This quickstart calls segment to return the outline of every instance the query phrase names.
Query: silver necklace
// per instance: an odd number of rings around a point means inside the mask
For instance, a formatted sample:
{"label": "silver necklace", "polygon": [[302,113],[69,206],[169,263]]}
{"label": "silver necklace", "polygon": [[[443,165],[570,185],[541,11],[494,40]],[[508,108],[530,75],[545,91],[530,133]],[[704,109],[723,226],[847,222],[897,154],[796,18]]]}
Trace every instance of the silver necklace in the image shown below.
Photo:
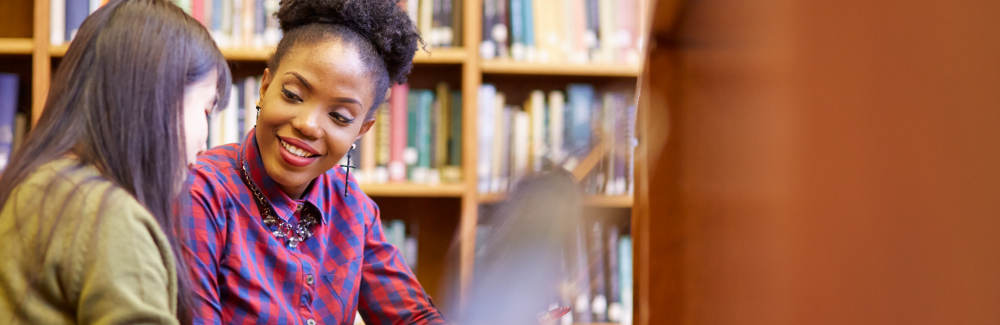
{"label": "silver necklace", "polygon": [[290,248],[295,248],[301,242],[306,240],[312,236],[312,228],[319,223],[319,218],[310,210],[300,211],[300,221],[297,226],[293,226],[282,219],[276,216],[272,207],[259,189],[249,177],[244,164],[241,159],[241,175],[247,183],[264,217],[263,222],[271,231],[276,238],[286,238],[286,245]]}

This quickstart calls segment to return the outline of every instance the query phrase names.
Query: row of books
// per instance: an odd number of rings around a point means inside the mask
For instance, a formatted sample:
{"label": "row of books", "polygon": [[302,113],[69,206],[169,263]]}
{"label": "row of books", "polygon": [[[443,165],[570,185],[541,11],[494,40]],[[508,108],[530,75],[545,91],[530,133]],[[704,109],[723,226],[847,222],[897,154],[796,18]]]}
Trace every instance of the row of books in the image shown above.
{"label": "row of books", "polygon": [[23,140],[28,128],[28,118],[27,114],[18,112],[18,106],[19,102],[18,97],[20,89],[20,79],[19,75],[11,73],[0,73],[0,171],[6,166],[10,158]]}
{"label": "row of books", "polygon": [[635,139],[635,106],[626,93],[609,92],[597,97],[593,86],[588,84],[569,84],[564,92],[556,89],[547,93],[540,90],[532,91],[527,101],[521,106],[508,104],[504,93],[491,84],[484,84],[480,87],[478,101],[478,144],[479,150],[477,160],[478,192],[483,193],[505,193],[524,175],[553,168],[564,168],[571,170],[596,148],[602,149],[600,161],[582,181],[588,194],[621,195],[632,192],[633,158]]}
{"label": "row of books", "polygon": [[[377,108],[375,125],[358,141],[356,148],[352,153],[351,165],[357,167],[351,172],[360,183],[408,182],[433,185],[444,182],[449,183],[459,182],[461,177],[461,95],[459,91],[453,91],[447,83],[442,82],[437,84],[435,89],[409,89],[409,85],[397,85],[393,87],[388,101]],[[208,147],[230,143],[241,142],[246,133],[256,125],[256,104],[259,99],[261,76],[238,79],[232,87],[229,106],[212,119],[209,128]],[[343,160],[341,164],[346,165],[347,161]]]}
{"label": "row of books", "polygon": [[462,36],[462,26],[463,0],[400,0],[399,5],[405,8],[411,19],[417,27],[424,41],[431,47],[454,47],[461,46]]}
{"label": "row of books", "polygon": [[418,244],[415,232],[411,230],[411,234],[407,234],[406,222],[396,219],[392,220],[382,220],[383,232],[386,238],[387,242],[391,244],[397,248],[407,265],[416,276],[417,272],[417,265],[418,255],[417,257]]}
{"label": "row of books", "polygon": [[512,59],[518,61],[540,62],[597,63],[617,63],[638,64],[642,41],[641,26],[646,0],[484,0],[482,38],[479,51],[484,59]]}
{"label": "row of books", "polygon": [[[282,37],[277,22],[273,15],[279,7],[279,0],[173,0],[176,4],[205,26],[211,33],[220,47],[256,47],[275,46]],[[50,43],[57,45],[70,42],[86,17],[108,2],[108,0],[50,0]]]}

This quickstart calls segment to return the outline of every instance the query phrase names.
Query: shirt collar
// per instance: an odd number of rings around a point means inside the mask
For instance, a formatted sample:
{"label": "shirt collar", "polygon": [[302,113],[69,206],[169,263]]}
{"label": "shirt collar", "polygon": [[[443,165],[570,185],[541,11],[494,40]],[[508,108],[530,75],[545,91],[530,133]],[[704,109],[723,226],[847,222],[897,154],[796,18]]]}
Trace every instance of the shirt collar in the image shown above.
{"label": "shirt collar", "polygon": [[302,198],[295,201],[278,188],[277,183],[266,173],[255,135],[255,129],[252,129],[247,135],[240,146],[240,155],[238,163],[243,165],[249,177],[265,196],[279,218],[287,222],[291,220],[299,204],[311,205],[313,209],[321,212],[321,223],[327,224],[329,217],[319,208],[324,206],[325,197],[322,192],[320,183],[325,173],[314,179],[306,189]]}

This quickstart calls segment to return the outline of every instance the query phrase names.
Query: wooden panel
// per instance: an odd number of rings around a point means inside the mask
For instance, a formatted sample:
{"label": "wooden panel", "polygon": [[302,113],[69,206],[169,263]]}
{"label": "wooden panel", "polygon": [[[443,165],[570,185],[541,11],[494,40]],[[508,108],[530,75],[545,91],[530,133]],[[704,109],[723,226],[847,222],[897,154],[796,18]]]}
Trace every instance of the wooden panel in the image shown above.
{"label": "wooden panel", "polygon": [[767,1],[689,1],[678,27],[656,37],[657,48],[649,55],[640,109],[640,145],[635,212],[637,324],[1000,324],[1000,217],[1000,91],[1000,28],[1000,3],[923,0],[902,2],[777,0]]}
{"label": "wooden panel", "polygon": [[33,38],[33,0],[5,0],[0,2],[0,11],[3,19],[0,19],[0,38]]}
{"label": "wooden panel", "polygon": [[[476,51],[481,40],[482,24],[481,20],[482,12],[482,0],[468,0],[463,3],[463,35],[463,43],[467,52],[462,68],[463,115],[462,162],[463,167],[462,174],[467,189],[462,199],[461,217],[459,239],[459,270],[458,274],[459,292],[459,311],[464,310],[472,281],[476,228],[478,222],[477,173],[475,168],[477,159],[477,138],[478,130],[477,126],[478,90],[481,84],[482,76],[478,68],[479,62],[479,57]],[[460,319],[462,315],[454,315]]]}
{"label": "wooden panel", "polygon": [[370,196],[375,197],[448,197],[457,198],[462,196],[465,191],[465,184],[443,184],[431,186],[432,185],[404,183],[397,184],[391,183],[389,184],[361,184],[362,190]]}

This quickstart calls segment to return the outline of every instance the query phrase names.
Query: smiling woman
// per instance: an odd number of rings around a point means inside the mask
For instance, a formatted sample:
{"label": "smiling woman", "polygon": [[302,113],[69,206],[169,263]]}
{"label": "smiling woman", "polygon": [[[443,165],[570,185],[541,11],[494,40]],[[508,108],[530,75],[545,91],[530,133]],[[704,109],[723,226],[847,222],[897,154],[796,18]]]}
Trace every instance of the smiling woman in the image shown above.
{"label": "smiling woman", "polygon": [[257,124],[242,143],[215,147],[199,158],[186,205],[189,255],[198,298],[198,321],[207,323],[350,324],[358,311],[368,324],[439,324],[445,321],[401,258],[397,248],[386,242],[377,206],[341,168],[335,168],[356,141],[374,125],[375,108],[384,101],[391,83],[404,83],[420,40],[412,21],[394,0],[361,1],[339,0],[284,0],[277,15],[285,35],[265,69],[260,89]]}

